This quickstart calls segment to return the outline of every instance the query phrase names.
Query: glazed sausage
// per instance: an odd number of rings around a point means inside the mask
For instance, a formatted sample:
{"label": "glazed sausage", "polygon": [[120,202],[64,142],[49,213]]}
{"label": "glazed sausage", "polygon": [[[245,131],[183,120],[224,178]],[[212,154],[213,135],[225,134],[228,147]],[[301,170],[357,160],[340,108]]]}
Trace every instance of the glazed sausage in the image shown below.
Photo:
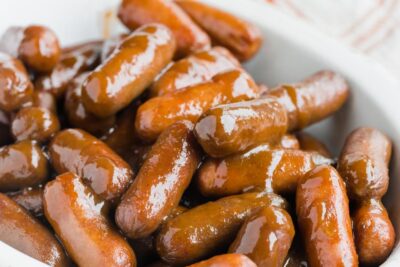
{"label": "glazed sausage", "polygon": [[189,0],[175,0],[176,3],[203,29],[210,35],[212,41],[225,47],[232,51],[232,52],[239,60],[244,61],[251,59],[259,50],[262,44],[262,40],[261,33],[257,27],[231,14],[213,7],[197,1]]}
{"label": "glazed sausage", "polygon": [[258,97],[259,89],[250,76],[242,70],[237,69],[216,75],[211,81],[188,87],[182,90],[165,95],[153,98],[149,100],[139,107],[136,117],[135,124],[135,128],[140,137],[144,140],[150,141],[155,140],[160,133],[173,123],[182,120],[189,120],[195,123],[202,114],[210,108],[219,104],[242,101]]}
{"label": "glazed sausage", "polygon": [[389,255],[394,245],[395,235],[392,224],[388,216],[385,208],[380,201],[387,190],[389,182],[389,174],[388,165],[390,160],[392,144],[388,137],[376,129],[363,127],[353,131],[347,138],[339,159],[338,168],[346,183],[349,196],[356,201],[356,207],[354,211],[353,218],[356,246],[360,262],[366,265],[377,265],[383,262]]}
{"label": "glazed sausage", "polygon": [[68,83],[76,76],[86,71],[90,70],[98,64],[100,56],[100,51],[103,43],[95,41],[82,44],[66,49],[61,56],[60,60],[51,72],[38,77],[35,82],[35,88],[38,90],[50,92],[57,98],[62,98],[67,88]]}
{"label": "glazed sausage", "polygon": [[176,5],[173,1],[155,0],[148,0],[144,1],[140,0],[123,0],[118,11],[118,16],[122,22],[126,26],[131,30],[135,30],[136,28],[149,23],[160,23],[165,25],[172,31],[177,43],[177,57],[183,57],[200,50],[204,50],[210,48],[210,39],[190,18],[187,14]]}
{"label": "glazed sausage", "polygon": [[298,130],[304,128],[309,125],[317,122],[331,115],[343,106],[349,95],[349,87],[346,81],[340,75],[330,71],[320,71],[301,82],[296,84],[292,84],[282,85],[268,91],[267,95],[271,95],[276,96],[282,105],[284,105],[288,113],[289,125],[289,130]]}
{"label": "glazed sausage", "polygon": [[68,172],[56,177],[56,179],[48,183],[45,187],[43,198],[45,215],[71,257],[79,266],[136,266],[135,254],[128,244],[111,225],[106,216],[108,204],[100,198],[88,187],[84,185],[82,181],[77,175]]}
{"label": "glazed sausage", "polygon": [[174,265],[188,264],[207,257],[217,250],[228,246],[234,240],[235,236],[244,220],[261,207],[270,205],[285,208],[287,204],[286,201],[279,196],[274,194],[250,193],[232,196],[220,199],[214,202],[209,202],[191,209],[176,217],[170,220],[162,226],[156,240],[156,246],[158,253],[163,260]]}
{"label": "glazed sausage", "polygon": [[338,172],[332,167],[323,165],[313,169],[300,179],[297,189],[296,196],[296,211],[299,228],[303,238],[308,260],[311,266],[358,266],[358,260],[352,234],[350,214],[349,213],[349,203],[344,183]]}
{"label": "glazed sausage", "polygon": [[0,148],[0,191],[3,192],[18,190],[27,187],[37,185],[45,181],[48,177],[48,162],[46,157],[40,147],[31,141],[27,140]]}
{"label": "glazed sausage", "polygon": [[33,92],[33,86],[29,78],[29,76],[22,62],[6,54],[0,52],[0,86],[1,84],[0,93],[0,109],[6,112],[17,111],[23,104],[31,99]]}
{"label": "glazed sausage", "polygon": [[70,266],[70,263],[62,247],[52,233],[48,230],[35,219],[24,209],[11,199],[5,195],[0,193],[0,241],[1,241],[26,254],[34,258],[51,266],[59,267]]}
{"label": "glazed sausage", "polygon": [[388,166],[391,155],[391,141],[382,133],[376,129],[363,127],[353,131],[347,138],[339,159],[338,166],[339,171],[346,183],[350,198],[357,200],[362,200],[372,198],[380,199],[386,192],[388,188],[389,179]]}
{"label": "glazed sausage", "polygon": [[169,29],[162,25],[158,24],[146,25],[138,29],[126,38],[106,61],[95,69],[88,77],[83,85],[82,92],[82,100],[86,109],[90,112],[99,117],[107,117],[114,114],[128,105],[133,99],[141,94],[153,81],[157,74],[171,61],[175,48],[175,41]]}
{"label": "glazed sausage", "polygon": [[60,123],[56,114],[45,108],[39,107],[27,107],[20,110],[16,115],[12,122],[11,127],[12,133],[14,137],[17,141],[27,140],[28,139],[37,141],[42,143],[47,141],[56,133],[60,130]]}
{"label": "glazed sausage", "polygon": [[298,181],[301,177],[314,167],[319,165],[332,163],[330,159],[324,157],[316,153],[306,152],[300,150],[272,149],[267,145],[261,145],[250,150],[245,153],[234,155],[221,159],[216,159],[210,158],[200,167],[197,178],[197,184],[200,191],[204,196],[213,197],[230,195],[251,190],[263,190],[272,191],[281,194],[286,194],[295,192]]}
{"label": "glazed sausage", "polygon": [[214,47],[212,49],[195,53],[172,64],[153,84],[150,90],[151,96],[159,96],[182,89],[183,88],[210,80],[216,74],[240,67],[239,62],[231,55],[229,51],[222,47]]}
{"label": "glazed sausage", "polygon": [[241,228],[235,240],[231,245],[229,249],[229,253],[240,253],[247,256],[256,263],[258,267],[281,267],[283,264],[290,248],[295,234],[294,226],[290,215],[283,209],[275,207],[266,207],[248,218],[241,227]]}
{"label": "glazed sausage", "polygon": [[31,25],[27,27],[10,27],[3,35],[0,41],[0,49],[9,54],[19,58],[24,62],[27,67],[39,72],[48,72],[52,70],[59,60],[61,51],[58,39],[54,32],[50,29],[46,27],[37,25]]}
{"label": "glazed sausage", "polygon": [[301,150],[308,151],[312,152],[312,151],[316,152],[325,157],[332,158],[332,155],[324,144],[313,136],[305,132],[300,132],[296,134],[296,136],[299,142]]}
{"label": "glazed sausage", "polygon": [[66,116],[68,121],[71,126],[79,128],[84,130],[94,135],[99,136],[105,133],[114,126],[116,120],[115,115],[105,118],[99,118],[88,112],[82,102],[82,85],[84,81],[88,76],[90,72],[84,72],[73,79],[69,84],[66,91],[65,98],[64,107]]}
{"label": "glazed sausage", "polygon": [[197,140],[207,154],[213,157],[224,157],[233,154],[242,152],[262,143],[268,142],[271,143],[278,142],[286,132],[288,124],[288,120],[285,108],[276,99],[272,97],[217,106],[206,111],[195,125],[194,133]]}
{"label": "glazed sausage", "polygon": [[239,254],[225,254],[221,255],[215,256],[207,260],[201,261],[201,262],[190,265],[189,267],[256,267],[257,265],[247,257],[245,255]]}
{"label": "glazed sausage", "polygon": [[69,171],[78,174],[92,188],[94,192],[98,194],[105,199],[113,201],[120,197],[127,189],[133,177],[133,173],[128,164],[124,161],[104,143],[91,135],[81,130],[75,129],[68,129],[60,132],[53,138],[50,144],[49,149],[50,156],[53,168],[60,174]]}
{"label": "glazed sausage", "polygon": [[299,142],[294,134],[286,134],[282,136],[282,137],[278,142],[274,143],[264,143],[259,146],[263,146],[266,149],[292,149],[299,150],[300,148]]}
{"label": "glazed sausage", "polygon": [[16,192],[6,194],[13,200],[28,211],[33,215],[37,217],[43,215],[43,201],[42,197],[43,193],[43,188],[41,187],[28,187]]}
{"label": "glazed sausage", "polygon": [[196,150],[194,138],[192,135],[193,124],[188,121],[181,121],[172,125],[163,132],[151,149],[147,156],[145,161],[133,183],[123,197],[116,211],[116,222],[122,231],[132,239],[145,237],[154,232],[162,222],[163,218],[169,214],[171,210],[177,207],[184,191],[190,183],[192,176],[198,165],[200,160],[200,156]]}
{"label": "glazed sausage", "polygon": [[57,105],[55,97],[50,93],[45,91],[43,91],[35,90],[30,100],[23,105],[25,107],[39,107],[44,108],[50,111],[55,114],[57,114]]}
{"label": "glazed sausage", "polygon": [[395,237],[395,233],[394,228],[385,208],[379,200],[370,199],[359,204],[352,217],[353,219],[354,234],[357,251],[359,257],[360,263],[370,266],[378,266],[385,261],[394,247]]}

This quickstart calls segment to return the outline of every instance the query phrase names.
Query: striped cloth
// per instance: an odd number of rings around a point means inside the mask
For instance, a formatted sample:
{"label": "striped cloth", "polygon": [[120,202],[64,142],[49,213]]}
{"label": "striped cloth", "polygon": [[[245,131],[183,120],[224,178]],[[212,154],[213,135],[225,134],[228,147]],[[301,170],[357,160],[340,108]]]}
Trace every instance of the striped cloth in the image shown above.
{"label": "striped cloth", "polygon": [[364,53],[382,64],[394,74],[400,80],[400,0],[254,0],[264,2],[272,6],[279,10],[292,16],[305,21],[320,29],[320,30],[336,37],[353,48]]}

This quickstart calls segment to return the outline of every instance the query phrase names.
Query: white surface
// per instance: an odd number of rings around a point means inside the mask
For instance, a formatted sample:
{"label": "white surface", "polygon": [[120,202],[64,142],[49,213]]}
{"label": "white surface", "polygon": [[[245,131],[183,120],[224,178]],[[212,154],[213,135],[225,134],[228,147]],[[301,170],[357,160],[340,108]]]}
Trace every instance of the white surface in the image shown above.
{"label": "white surface", "polygon": [[[394,145],[390,187],[385,199],[391,217],[395,225],[397,235],[400,235],[400,167],[400,84],[382,68],[361,55],[355,54],[334,40],[317,32],[301,22],[289,18],[266,5],[246,0],[203,0],[209,3],[218,6],[243,17],[259,26],[265,37],[264,45],[257,58],[247,64],[247,68],[258,82],[264,82],[271,86],[281,82],[297,81],[312,73],[321,69],[331,69],[345,75],[352,87],[352,94],[350,100],[343,110],[331,118],[309,129],[326,142],[335,154],[339,151],[347,134],[356,127],[363,125],[377,127],[386,133],[393,139]],[[28,0],[15,0],[7,3],[8,8],[0,10],[0,16],[1,20],[0,31],[12,24],[16,24],[36,22],[51,26],[61,38],[63,43],[69,43],[101,36],[101,19],[103,12],[113,6],[118,0],[97,0],[95,6],[91,0],[71,0],[67,1],[41,0],[32,1]],[[10,254],[6,257],[0,246],[0,259],[7,258],[7,267],[27,266],[20,259]],[[400,253],[397,240],[395,250],[384,266],[400,266]],[[18,6],[23,6],[27,9],[21,10]],[[0,266],[5,263],[1,259]]]}
{"label": "white surface", "polygon": [[0,241],[0,266],[3,267],[36,267],[48,267],[48,265],[44,264],[43,263],[24,254]]}
{"label": "white surface", "polygon": [[[111,12],[115,13],[120,0],[10,0],[0,0],[0,35],[11,25],[20,25],[39,24],[48,26],[53,29],[61,41],[61,45],[67,45],[82,41],[95,39],[103,36],[104,22],[104,18],[107,12]],[[121,31],[123,28],[116,19],[111,21],[112,26],[114,31]]]}

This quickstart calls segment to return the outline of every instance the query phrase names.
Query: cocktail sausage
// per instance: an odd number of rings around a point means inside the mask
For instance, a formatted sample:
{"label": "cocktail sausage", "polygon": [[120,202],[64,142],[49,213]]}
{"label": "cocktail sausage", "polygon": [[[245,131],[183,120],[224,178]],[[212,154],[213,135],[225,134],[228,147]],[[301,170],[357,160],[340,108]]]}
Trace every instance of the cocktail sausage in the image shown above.
{"label": "cocktail sausage", "polygon": [[355,203],[355,209],[353,213],[353,221],[356,246],[359,257],[360,263],[367,265],[380,265],[389,255],[394,246],[395,236],[394,228],[385,208],[380,200],[386,192],[389,184],[389,171],[388,167],[391,155],[392,144],[388,137],[378,130],[373,128],[362,127],[353,131],[347,138],[339,159],[338,169],[346,183],[349,196]]}
{"label": "cocktail sausage", "polygon": [[138,29],[126,38],[114,51],[110,57],[93,71],[89,75],[83,85],[82,92],[82,100],[85,107],[88,111],[99,117],[107,117],[113,115],[126,106],[136,97],[140,95],[153,81],[158,74],[171,60],[175,49],[175,41],[170,30],[161,24],[149,24]]}
{"label": "cocktail sausage", "polygon": [[43,201],[42,197],[43,193],[43,187],[39,186],[35,187],[27,187],[17,192],[8,193],[7,195],[21,206],[31,213],[32,215],[37,216],[42,216],[43,214]]}
{"label": "cocktail sausage", "polygon": [[390,254],[394,246],[395,240],[395,231],[392,223],[387,213],[386,209],[383,205],[380,200],[370,199],[359,203],[352,215],[355,241],[358,255],[361,263],[368,265],[373,265],[377,266],[384,262]]}
{"label": "cocktail sausage", "polygon": [[18,190],[27,187],[37,185],[45,181],[48,177],[48,161],[43,151],[34,142],[26,140],[24,141],[0,148],[0,191],[3,192]]}
{"label": "cocktail sausage", "polygon": [[188,121],[181,121],[172,125],[163,132],[148,153],[146,158],[136,178],[128,190],[124,195],[116,211],[116,221],[119,227],[131,238],[141,238],[147,236],[155,231],[164,219],[173,209],[177,207],[184,191],[188,186],[200,160],[200,156],[197,150],[192,132],[193,124]]}
{"label": "cocktail sausage", "polygon": [[72,173],[68,172],[56,177],[57,178],[47,184],[44,191],[44,209],[46,217],[59,237],[70,256],[80,266],[108,266],[113,267],[126,266],[135,267],[136,263],[135,254],[123,237],[115,230],[107,219],[106,214],[108,207],[106,202],[100,198],[88,187],[84,185],[80,177]]}
{"label": "cocktail sausage", "polygon": [[1,50],[13,56],[21,59],[25,63],[27,67],[39,72],[48,72],[52,70],[59,60],[61,51],[58,39],[54,32],[50,29],[46,27],[37,25],[31,25],[27,27],[11,27],[2,35],[0,42],[0,50]]}
{"label": "cocktail sausage", "polygon": [[320,141],[310,134],[309,134],[305,132],[300,132],[296,134],[296,136],[299,142],[301,150],[308,151],[313,151],[318,153],[323,156],[330,158],[332,157],[332,156],[327,147]]}
{"label": "cocktail sausage", "polygon": [[288,113],[289,125],[289,130],[298,130],[317,122],[331,115],[343,106],[349,95],[349,87],[346,81],[340,75],[330,71],[320,71],[299,83],[282,85],[268,91],[266,95],[271,95],[276,96],[282,105],[284,105]]}
{"label": "cocktail sausage", "polygon": [[274,206],[286,208],[287,202],[279,196],[274,194],[254,193],[245,193],[247,194],[238,195],[222,198],[214,202],[209,202],[191,209],[172,219],[162,226],[156,240],[157,251],[163,260],[174,265],[188,264],[200,260],[209,256],[218,249],[222,249],[226,247],[234,240],[235,236],[244,220],[252,214],[258,209],[265,206]]}
{"label": "cocktail sausage", "polygon": [[52,164],[55,170],[60,174],[70,171],[80,176],[84,181],[88,183],[95,193],[107,200],[115,200],[121,197],[128,187],[133,177],[133,172],[127,163],[123,160],[104,143],[91,135],[81,130],[75,129],[68,129],[60,132],[53,138],[49,148],[49,152]]}
{"label": "cocktail sausage", "polygon": [[82,84],[89,74],[89,72],[84,72],[76,77],[70,82],[66,91],[65,98],[64,107],[66,116],[68,121],[71,126],[82,129],[94,135],[99,136],[108,132],[114,125],[116,120],[115,115],[111,115],[110,117],[103,118],[99,118],[88,112],[83,104],[82,99]]}
{"label": "cocktail sausage", "polygon": [[222,105],[214,107],[205,112],[196,124],[194,132],[197,140],[207,154],[213,157],[222,157],[246,151],[250,148],[263,143],[275,143],[279,141],[286,132],[288,125],[288,120],[286,112],[283,106],[274,97],[266,98]]}
{"label": "cocktail sausage", "polygon": [[218,197],[241,193],[242,192],[252,190],[263,190],[272,191],[279,194],[286,194],[295,192],[298,181],[302,176],[315,167],[322,164],[329,164],[333,161],[316,153],[287,149],[273,149],[267,144],[258,146],[242,154],[233,155],[225,158],[219,159],[210,158],[203,163],[199,170],[197,178],[197,184],[200,191],[204,196],[213,197]]}
{"label": "cocktail sausage", "polygon": [[88,42],[66,49],[62,54],[60,60],[51,72],[38,77],[35,82],[35,89],[52,93],[57,98],[62,98],[67,88],[68,83],[76,76],[86,71],[90,70],[98,64],[100,55],[100,50],[103,43],[96,41],[94,42]]}
{"label": "cocktail sausage", "polygon": [[201,1],[187,0],[176,0],[176,3],[204,30],[209,34],[214,43],[224,46],[230,50],[239,60],[244,61],[248,60],[254,56],[260,49],[262,42],[261,32],[258,28],[248,22],[241,19],[227,12],[218,9],[200,2]]}
{"label": "cocktail sausage", "polygon": [[231,245],[229,249],[229,253],[240,253],[247,256],[256,263],[258,267],[279,267],[283,266],[284,262],[292,243],[295,232],[292,220],[289,214],[283,209],[271,206],[262,209],[247,219],[242,226],[235,240]]}
{"label": "cocktail sausage", "polygon": [[178,61],[169,66],[165,72],[154,82],[150,90],[152,96],[161,96],[187,87],[193,85],[210,80],[216,74],[240,67],[239,63],[229,51],[222,47],[216,47],[205,51],[200,51]]}
{"label": "cocktail sausage", "polygon": [[349,203],[344,183],[338,172],[332,167],[323,165],[315,168],[301,178],[297,187],[296,198],[296,211],[299,227],[304,243],[309,264],[314,267],[321,266],[358,266],[358,260],[353,238],[349,210]]}
{"label": "cocktail sausage", "polygon": [[148,0],[144,1],[140,0],[123,0],[118,11],[118,16],[122,22],[131,30],[134,30],[143,25],[150,23],[160,23],[166,25],[172,32],[177,42],[177,58],[185,56],[197,51],[208,49],[210,46],[210,39],[190,18],[183,10],[172,1],[156,0]]}
{"label": "cocktail sausage", "polygon": [[34,258],[51,266],[58,267],[66,267],[71,265],[62,247],[52,233],[42,225],[23,208],[4,194],[0,193],[0,241],[1,241],[26,254]]}
{"label": "cocktail sausage", "polygon": [[242,70],[238,69],[225,72],[214,76],[211,81],[191,86],[179,91],[162,96],[156,97],[149,100],[140,106],[136,115],[135,128],[140,137],[145,140],[150,141],[155,140],[162,131],[175,122],[182,120],[189,120],[195,123],[203,113],[212,107],[221,104],[251,99],[258,97],[259,93],[259,89],[251,77]]}
{"label": "cocktail sausage", "polygon": [[20,110],[16,115],[12,122],[11,127],[12,133],[14,137],[17,141],[30,140],[34,140],[43,143],[47,141],[56,133],[60,130],[60,123],[57,116],[51,111],[45,108],[39,107],[27,107]]}
{"label": "cocktail sausage", "polygon": [[347,185],[349,196],[355,200],[364,200],[372,198],[380,199],[387,192],[389,181],[389,173],[388,166],[391,155],[391,142],[386,136],[376,129],[363,127],[357,129],[350,134],[347,139],[340,156],[338,164],[338,170],[343,178]]}
{"label": "cocktail sausage", "polygon": [[7,112],[15,111],[22,107],[23,104],[31,99],[33,92],[33,86],[29,78],[29,76],[24,66],[21,61],[6,54],[0,52],[0,109]]}
{"label": "cocktail sausage", "polygon": [[215,256],[209,259],[196,263],[189,266],[187,267],[254,267],[258,266],[247,257],[241,254],[225,254],[221,255]]}

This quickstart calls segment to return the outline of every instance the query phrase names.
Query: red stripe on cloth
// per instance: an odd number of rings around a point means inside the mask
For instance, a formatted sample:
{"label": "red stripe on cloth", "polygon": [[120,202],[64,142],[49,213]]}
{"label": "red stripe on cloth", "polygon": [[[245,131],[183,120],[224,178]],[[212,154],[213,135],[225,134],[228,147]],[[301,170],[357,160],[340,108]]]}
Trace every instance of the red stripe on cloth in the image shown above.
{"label": "red stripe on cloth", "polygon": [[291,0],[282,0],[290,10],[293,13],[299,17],[303,19],[309,19],[302,10],[295,5]]}
{"label": "red stripe on cloth", "polygon": [[340,36],[343,37],[351,33],[356,29],[371,16],[383,6],[384,0],[377,0],[373,6],[369,9],[361,16],[352,23]]}
{"label": "red stripe on cloth", "polygon": [[382,29],[385,24],[388,20],[391,14],[396,10],[395,7],[397,6],[398,2],[397,0],[393,0],[390,5],[383,17],[380,18],[377,22],[373,24],[371,28],[368,30],[362,35],[353,41],[352,44],[354,46],[358,46],[373,36],[373,34],[377,32]]}
{"label": "red stripe on cloth", "polygon": [[366,48],[364,50],[365,53],[369,53],[376,49],[377,48],[385,42],[398,27],[400,27],[400,23],[393,23],[386,31],[384,35],[374,43]]}

